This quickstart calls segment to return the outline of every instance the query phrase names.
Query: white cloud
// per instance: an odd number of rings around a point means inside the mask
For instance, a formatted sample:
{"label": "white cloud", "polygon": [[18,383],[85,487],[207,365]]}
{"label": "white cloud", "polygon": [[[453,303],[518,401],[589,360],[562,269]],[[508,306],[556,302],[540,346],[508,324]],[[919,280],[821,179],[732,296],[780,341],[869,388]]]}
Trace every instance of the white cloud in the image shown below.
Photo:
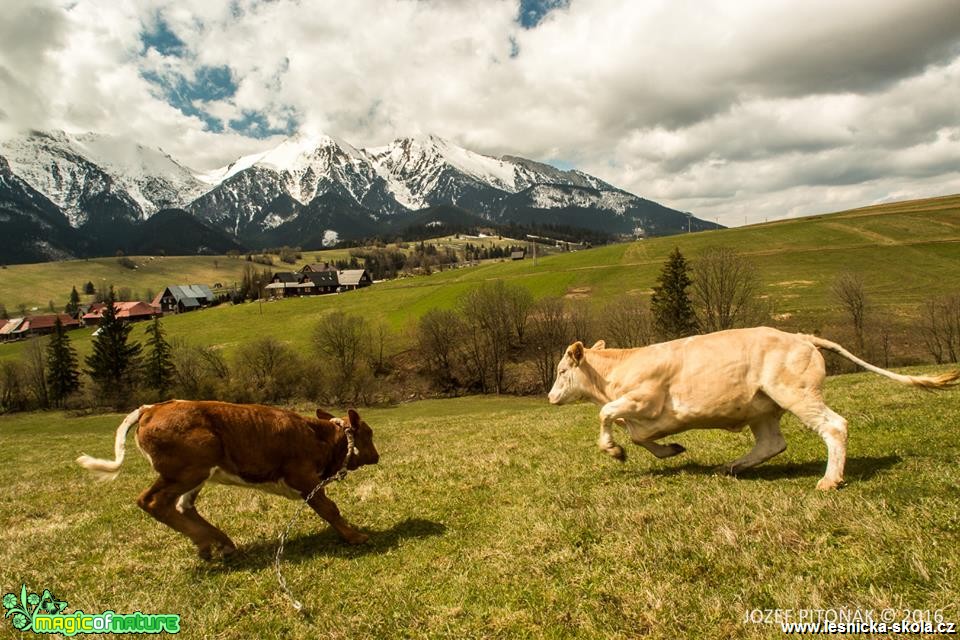
{"label": "white cloud", "polygon": [[[383,143],[399,135],[434,132],[482,152],[565,160],[640,195],[726,223],[860,205],[893,197],[960,191],[953,160],[960,149],[960,15],[953,0],[873,1],[631,2],[627,0],[572,0],[527,31],[516,22],[518,2],[441,0],[258,2],[138,0],[132,3],[11,0],[0,18],[0,88],[5,96],[0,125],[114,132],[160,147],[191,166],[206,170],[275,142],[207,131],[203,119],[181,113],[143,73],[192,80],[200,68],[226,66],[238,87],[232,96],[193,101],[193,106],[226,124],[254,111],[278,129],[294,118],[306,132],[326,131],[359,146]],[[161,19],[184,44],[182,57],[142,50],[141,32],[154,30]]]}

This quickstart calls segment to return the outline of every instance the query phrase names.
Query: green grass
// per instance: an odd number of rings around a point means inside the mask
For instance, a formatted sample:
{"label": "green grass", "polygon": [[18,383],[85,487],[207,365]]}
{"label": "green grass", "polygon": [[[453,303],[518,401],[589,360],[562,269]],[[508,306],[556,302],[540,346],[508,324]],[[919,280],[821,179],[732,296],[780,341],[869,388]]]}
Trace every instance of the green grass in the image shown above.
{"label": "green grass", "polygon": [[[597,310],[624,295],[648,295],[668,253],[677,245],[692,260],[708,247],[719,245],[732,247],[756,260],[763,283],[763,294],[770,297],[785,329],[816,330],[837,316],[837,304],[829,290],[841,271],[860,271],[865,278],[867,293],[874,306],[889,310],[907,330],[919,304],[932,295],[956,292],[960,281],[960,195],[950,197],[877,206],[840,213],[725,230],[661,238],[543,257],[534,265],[532,260],[491,262],[476,266],[376,284],[370,288],[341,295],[287,300],[265,304],[226,305],[215,309],[164,318],[164,325],[171,337],[182,337],[196,344],[221,346],[228,354],[243,342],[268,333],[300,349],[306,348],[317,319],[330,310],[342,310],[384,323],[399,334],[430,308],[451,308],[463,293],[481,282],[500,279],[527,286],[536,297],[569,295],[581,298]],[[69,291],[67,273],[79,263],[51,263],[13,267],[0,272],[0,301],[8,290],[46,290],[51,279]],[[70,334],[82,356],[90,350],[89,329]],[[21,344],[0,345],[0,360],[20,355]],[[157,282],[205,281],[199,276],[177,277],[172,269]],[[225,264],[242,269],[243,261],[219,258],[219,268],[226,269]],[[183,264],[212,264],[213,258],[188,258]],[[13,287],[5,283],[10,273],[20,278]],[[150,262],[175,266],[173,257]],[[408,344],[406,334],[396,336],[401,346]],[[104,261],[117,269],[115,258]],[[145,286],[126,283],[135,289]]]}
{"label": "green grass", "polygon": [[786,453],[737,479],[711,475],[709,468],[741,455],[750,445],[750,435],[698,430],[676,436],[688,453],[662,462],[633,445],[624,465],[596,451],[597,413],[594,406],[551,407],[541,398],[488,397],[422,402],[362,412],[375,431],[381,464],[359,470],[328,491],[348,519],[372,536],[367,546],[347,547],[314,514],[305,512],[292,529],[282,568],[292,590],[307,605],[308,615],[295,614],[280,593],[272,567],[277,539],[298,503],[240,488],[212,486],[202,492],[198,508],[238,542],[241,556],[228,564],[200,562],[187,540],[141,513],[134,501],[154,476],[134,447],[117,481],[100,485],[71,461],[81,452],[107,457],[120,415],[69,417],[61,413],[35,413],[0,418],[0,589],[50,588],[74,609],[180,613],[185,638],[315,637],[602,638],[764,638],[782,637],[778,627],[743,623],[745,611],[757,608],[943,609],[945,619],[960,622],[960,414],[955,393],[926,394],[865,373],[829,379],[827,401],[851,422],[846,487],[834,493],[816,492],[814,486],[826,466],[823,442],[792,419],[785,420]]}

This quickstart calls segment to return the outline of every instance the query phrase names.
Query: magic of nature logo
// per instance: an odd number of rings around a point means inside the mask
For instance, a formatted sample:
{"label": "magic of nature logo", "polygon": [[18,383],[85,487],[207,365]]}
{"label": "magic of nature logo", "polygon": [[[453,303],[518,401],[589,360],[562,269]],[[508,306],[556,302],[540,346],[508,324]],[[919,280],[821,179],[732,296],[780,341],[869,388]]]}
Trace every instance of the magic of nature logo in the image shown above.
{"label": "magic of nature logo", "polygon": [[37,634],[58,634],[73,636],[79,633],[165,633],[175,634],[180,631],[180,616],[176,614],[145,614],[138,612],[123,614],[107,611],[97,614],[87,614],[79,610],[69,614],[64,613],[68,603],[57,599],[47,588],[40,594],[28,591],[25,585],[21,585],[19,597],[13,593],[3,594],[2,603],[6,611],[4,617],[10,619],[14,628],[22,632],[32,631]]}

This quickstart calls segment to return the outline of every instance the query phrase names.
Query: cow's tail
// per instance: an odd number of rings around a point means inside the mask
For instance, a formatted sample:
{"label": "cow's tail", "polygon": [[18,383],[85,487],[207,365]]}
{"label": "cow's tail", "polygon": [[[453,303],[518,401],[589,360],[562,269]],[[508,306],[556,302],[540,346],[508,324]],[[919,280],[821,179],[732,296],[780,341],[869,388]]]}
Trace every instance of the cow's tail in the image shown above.
{"label": "cow's tail", "polygon": [[76,463],[89,470],[100,480],[113,480],[118,474],[125,457],[125,440],[128,432],[134,425],[138,425],[140,417],[142,411],[153,405],[143,405],[126,416],[115,432],[115,460],[110,460],[95,458],[84,454],[77,458]]}
{"label": "cow's tail", "polygon": [[813,335],[806,335],[805,338],[814,345],[819,348],[831,351],[853,362],[867,370],[898,382],[927,390],[940,390],[949,388],[960,384],[960,369],[933,376],[914,376],[898,374],[873,365],[855,356],[838,344]]}

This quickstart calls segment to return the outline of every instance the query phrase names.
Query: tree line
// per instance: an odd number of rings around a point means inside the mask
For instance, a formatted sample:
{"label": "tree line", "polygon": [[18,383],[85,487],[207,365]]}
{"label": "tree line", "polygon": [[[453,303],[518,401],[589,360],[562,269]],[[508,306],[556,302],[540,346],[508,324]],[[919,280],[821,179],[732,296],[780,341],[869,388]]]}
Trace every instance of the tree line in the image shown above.
{"label": "tree line", "polygon": [[[664,261],[650,296],[623,294],[600,309],[577,297],[534,298],[528,288],[503,281],[485,282],[462,294],[451,308],[431,310],[405,327],[396,328],[342,311],[327,312],[311,329],[308,350],[298,349],[270,335],[244,344],[229,358],[216,348],[179,339],[168,340],[159,318],[141,328],[116,319],[113,289],[107,293],[107,305],[90,354],[80,363],[60,323],[51,337],[29,341],[20,360],[0,364],[0,412],[49,407],[122,409],[173,397],[275,403],[303,400],[328,405],[387,403],[414,398],[475,393],[540,393],[551,388],[557,364],[567,346],[578,339],[588,345],[601,338],[612,348],[637,347],[694,334],[769,323],[773,309],[763,290],[755,263],[728,248],[707,249],[690,263],[677,248]],[[883,314],[872,304],[862,275],[841,272],[829,293],[843,315],[855,350],[889,367],[891,333],[883,328]],[[960,354],[960,298],[960,294],[928,300],[922,308],[919,329],[925,345],[937,362],[956,362]],[[251,267],[250,280],[243,285],[253,291],[268,275]]]}

